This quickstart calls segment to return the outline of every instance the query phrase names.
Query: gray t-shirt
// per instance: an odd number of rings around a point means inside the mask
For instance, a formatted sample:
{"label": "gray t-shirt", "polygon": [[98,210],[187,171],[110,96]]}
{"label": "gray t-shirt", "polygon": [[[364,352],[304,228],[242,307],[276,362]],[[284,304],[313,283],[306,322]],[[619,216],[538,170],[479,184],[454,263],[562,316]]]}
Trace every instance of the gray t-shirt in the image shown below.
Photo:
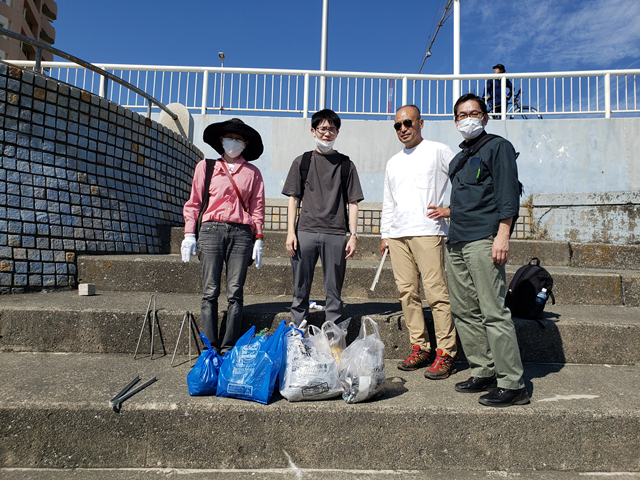
{"label": "gray t-shirt", "polygon": [[[325,156],[314,149],[312,154],[304,191],[304,196],[301,202],[301,211],[296,230],[313,233],[344,234],[347,230],[344,204],[348,203],[361,202],[364,198],[356,168],[353,162],[349,159],[349,173],[347,181],[347,200],[343,199],[341,171],[341,155],[336,152]],[[282,191],[283,195],[300,198],[302,192],[300,166],[302,159],[302,155],[295,159],[291,167]]]}

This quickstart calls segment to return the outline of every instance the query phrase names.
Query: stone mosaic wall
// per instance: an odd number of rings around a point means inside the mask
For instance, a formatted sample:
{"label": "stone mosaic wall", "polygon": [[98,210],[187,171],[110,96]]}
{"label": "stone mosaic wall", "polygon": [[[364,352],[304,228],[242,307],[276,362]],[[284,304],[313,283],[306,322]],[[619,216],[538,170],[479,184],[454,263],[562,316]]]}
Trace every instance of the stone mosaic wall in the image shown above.
{"label": "stone mosaic wall", "polygon": [[0,292],[5,293],[52,287],[74,286],[76,279],[76,253],[163,253],[161,227],[183,225],[182,208],[189,195],[193,170],[202,153],[182,136],[138,114],[90,93],[35,73],[0,63]]}
{"label": "stone mosaic wall", "polygon": [[[364,234],[380,234],[380,223],[382,204],[378,202],[363,202],[359,203],[357,232]],[[287,200],[277,199],[266,199],[265,220],[265,230],[286,231],[288,214],[287,211]],[[531,218],[531,214],[529,210],[525,208],[520,208],[519,217],[514,228],[512,238],[517,239],[525,239],[532,238]]]}

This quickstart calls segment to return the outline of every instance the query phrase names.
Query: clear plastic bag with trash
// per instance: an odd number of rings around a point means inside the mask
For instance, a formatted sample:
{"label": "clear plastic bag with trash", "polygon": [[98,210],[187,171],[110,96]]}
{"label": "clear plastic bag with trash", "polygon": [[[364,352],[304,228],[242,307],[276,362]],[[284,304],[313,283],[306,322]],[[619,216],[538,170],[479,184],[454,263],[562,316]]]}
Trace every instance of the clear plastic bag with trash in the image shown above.
{"label": "clear plastic bag with trash", "polygon": [[337,363],[339,361],[342,353],[346,347],[346,339],[348,327],[352,318],[349,318],[337,324],[331,321],[325,321],[321,328],[327,338],[332,355]]}
{"label": "clear plastic bag with trash", "polygon": [[[338,365],[340,380],[344,389],[343,398],[348,403],[358,403],[372,398],[381,393],[385,378],[384,353],[385,347],[380,337],[377,324],[369,317],[363,317],[359,337],[343,351]],[[367,333],[367,323],[370,327],[370,333]]]}
{"label": "clear plastic bag with trash", "polygon": [[280,394],[289,401],[321,400],[340,396],[343,390],[338,373],[338,366],[331,353],[326,334],[318,327],[311,325],[308,330],[309,334],[306,338],[301,330],[295,327],[289,327],[285,332],[284,337],[283,360],[280,373]]}

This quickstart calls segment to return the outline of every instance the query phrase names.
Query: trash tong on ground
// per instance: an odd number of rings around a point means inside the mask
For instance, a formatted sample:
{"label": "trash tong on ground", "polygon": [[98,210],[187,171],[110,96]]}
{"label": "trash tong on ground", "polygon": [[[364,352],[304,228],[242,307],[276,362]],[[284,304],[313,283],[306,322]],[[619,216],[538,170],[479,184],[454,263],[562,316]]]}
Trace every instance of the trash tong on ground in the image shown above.
{"label": "trash tong on ground", "polygon": [[113,408],[116,413],[119,413],[123,402],[153,383],[157,381],[156,376],[141,385],[135,389],[129,392],[129,391],[134,385],[140,381],[140,377],[138,376],[133,380],[119,393],[109,402],[109,406]]}

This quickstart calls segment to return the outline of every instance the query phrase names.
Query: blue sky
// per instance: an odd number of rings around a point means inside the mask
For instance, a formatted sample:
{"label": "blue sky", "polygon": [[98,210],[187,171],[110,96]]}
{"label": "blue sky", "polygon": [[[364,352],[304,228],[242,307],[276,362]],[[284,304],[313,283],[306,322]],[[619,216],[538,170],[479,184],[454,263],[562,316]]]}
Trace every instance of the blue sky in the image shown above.
{"label": "blue sky", "polygon": [[[56,47],[92,63],[115,63],[153,65],[219,66],[218,51],[225,51],[225,66],[319,70],[322,0],[229,1],[209,0],[57,0]],[[508,72],[535,72],[640,68],[640,0],[461,0],[461,73],[492,73],[491,66],[499,62],[505,64]],[[430,40],[429,34],[441,17],[446,0],[425,0],[402,4],[378,0],[330,0],[328,70],[344,71],[417,73]],[[453,17],[440,31],[422,73],[452,74]]]}

